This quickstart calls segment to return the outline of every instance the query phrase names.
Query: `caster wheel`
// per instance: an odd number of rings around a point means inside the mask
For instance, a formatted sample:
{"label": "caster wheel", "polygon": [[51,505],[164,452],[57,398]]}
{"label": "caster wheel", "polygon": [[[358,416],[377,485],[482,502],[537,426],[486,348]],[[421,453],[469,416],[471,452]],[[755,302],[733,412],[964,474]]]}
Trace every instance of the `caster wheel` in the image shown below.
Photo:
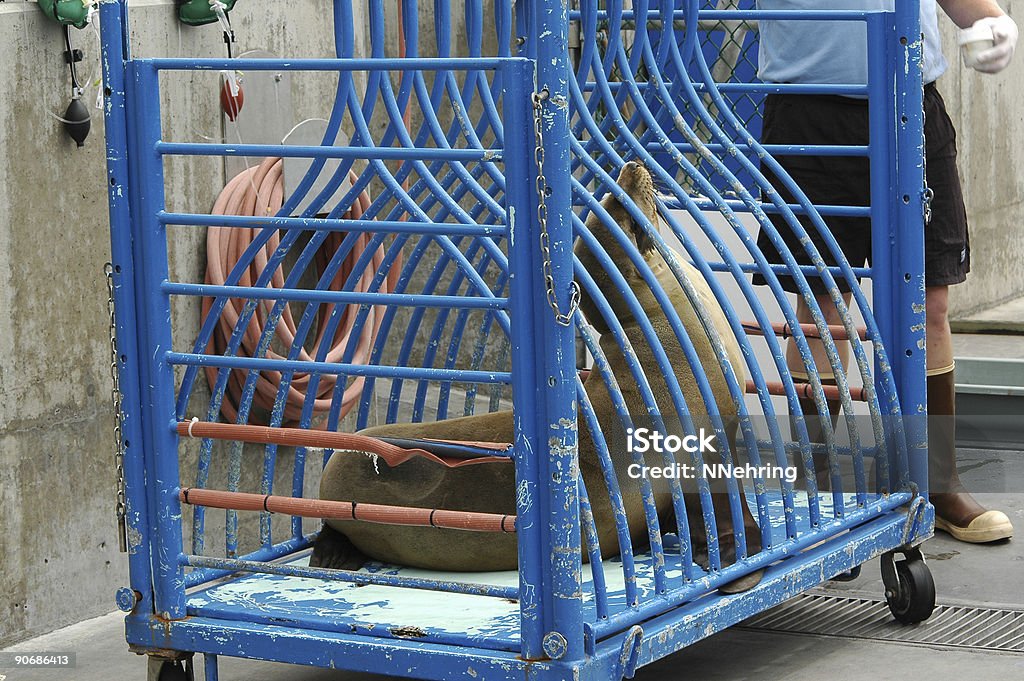
{"label": "caster wheel", "polygon": [[180,661],[153,658],[151,657],[149,661],[149,673],[148,678],[152,681],[194,681],[195,677],[191,659]]}
{"label": "caster wheel", "polygon": [[904,624],[916,624],[929,618],[935,608],[935,585],[929,569],[922,560],[909,559],[895,563],[895,571],[898,582],[895,588],[887,589],[886,600],[891,612],[896,620]]}
{"label": "caster wheel", "polygon": [[841,573],[833,577],[831,581],[840,582],[849,582],[858,579],[861,573],[862,565],[857,565],[847,572]]}

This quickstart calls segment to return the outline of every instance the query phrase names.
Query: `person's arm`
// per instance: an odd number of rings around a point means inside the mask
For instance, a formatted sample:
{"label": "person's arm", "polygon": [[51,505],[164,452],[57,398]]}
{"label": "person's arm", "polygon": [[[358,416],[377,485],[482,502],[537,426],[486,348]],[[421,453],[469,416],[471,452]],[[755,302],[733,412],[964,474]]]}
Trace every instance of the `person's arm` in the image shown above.
{"label": "person's arm", "polygon": [[993,0],[937,0],[943,10],[958,27],[963,28],[970,27],[979,20],[986,18],[993,18],[1006,15],[998,3]]}
{"label": "person's arm", "polygon": [[1003,70],[1010,62],[1013,56],[1018,36],[1018,30],[1015,23],[994,0],[937,0],[945,13],[961,28],[979,25],[987,25],[992,31],[994,46],[990,49],[980,53],[973,68],[983,73],[996,73]]}

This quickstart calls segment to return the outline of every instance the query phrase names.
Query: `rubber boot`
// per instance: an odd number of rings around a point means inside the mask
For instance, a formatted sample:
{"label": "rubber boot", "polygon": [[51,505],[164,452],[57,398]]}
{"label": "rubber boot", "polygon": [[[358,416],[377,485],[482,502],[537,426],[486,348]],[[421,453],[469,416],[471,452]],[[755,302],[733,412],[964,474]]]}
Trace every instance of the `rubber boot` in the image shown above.
{"label": "rubber boot", "polygon": [[1001,511],[987,510],[968,493],[960,480],[957,470],[955,440],[955,397],[954,366],[929,372],[927,379],[930,502],[935,506],[936,516],[935,527],[948,533],[958,540],[971,543],[987,543],[1012,537],[1013,528],[1009,518]]}

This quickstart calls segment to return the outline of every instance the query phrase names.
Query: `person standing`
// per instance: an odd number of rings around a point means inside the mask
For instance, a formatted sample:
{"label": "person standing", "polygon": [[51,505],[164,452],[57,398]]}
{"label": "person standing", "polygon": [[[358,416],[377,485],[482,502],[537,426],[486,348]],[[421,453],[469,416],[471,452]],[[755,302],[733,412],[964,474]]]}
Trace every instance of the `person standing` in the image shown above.
{"label": "person standing", "polygon": [[[965,208],[956,165],[956,132],[934,83],[949,67],[942,53],[937,18],[937,3],[959,28],[988,26],[995,46],[981,53],[972,68],[991,75],[1001,71],[1011,62],[1018,37],[1017,25],[994,0],[921,0],[927,185],[933,192],[931,219],[925,228],[926,328],[930,499],[936,510],[936,527],[965,542],[984,543],[1012,537],[1014,527],[1002,511],[985,509],[964,487],[957,474],[954,417],[954,360],[948,313],[948,287],[963,282],[970,268],[970,249]],[[866,26],[861,22],[823,22],[760,20],[759,76],[765,83],[867,83]],[[868,109],[866,100],[848,96],[768,95],[764,106],[762,144],[868,145]],[[864,206],[870,203],[869,163],[865,157],[831,157],[781,156],[778,161],[814,204]],[[871,252],[869,220],[863,218],[828,217],[826,223],[852,267],[863,266]],[[893,10],[893,0],[757,0],[758,10]],[[817,277],[808,280],[829,325],[840,323],[838,312]],[[781,217],[771,219],[800,264],[811,264],[802,245]],[[795,381],[807,381],[806,368],[791,340],[786,359]],[[822,383],[834,383],[834,377],[820,343],[811,343]],[[828,265],[836,264],[818,231],[802,218],[803,225]],[[763,230],[757,243],[771,263],[782,261]],[[801,323],[813,322],[809,307],[801,296],[796,312]],[[788,203],[794,199],[765,167],[764,173]],[[813,400],[800,400],[804,415],[817,415]],[[791,278],[779,277],[783,287],[792,292],[799,291]],[[844,343],[839,344],[844,371],[848,363],[849,347]],[[834,422],[841,404],[830,400],[827,406]],[[837,282],[848,303],[850,285],[841,279]],[[821,429],[808,427],[814,441]],[[758,275],[754,283],[766,283]]]}

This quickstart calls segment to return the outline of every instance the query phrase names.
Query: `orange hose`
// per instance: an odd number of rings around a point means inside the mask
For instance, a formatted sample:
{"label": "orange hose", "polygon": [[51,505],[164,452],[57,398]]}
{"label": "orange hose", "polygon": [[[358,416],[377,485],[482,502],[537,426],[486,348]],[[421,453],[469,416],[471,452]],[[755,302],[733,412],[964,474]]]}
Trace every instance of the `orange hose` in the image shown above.
{"label": "orange hose", "polygon": [[[267,158],[256,167],[247,169],[230,180],[217,199],[212,214],[223,215],[261,216],[277,214],[283,203],[283,164],[281,158]],[[207,284],[224,285],[228,274],[261,230],[253,228],[209,227],[207,234],[207,261],[206,280]],[[330,344],[324,361],[339,362],[349,342],[358,308],[346,308],[332,338],[324,338],[326,323],[335,305],[326,304],[318,310],[318,331],[311,350],[300,348],[298,360],[311,362],[324,343]],[[232,298],[226,304],[206,350],[209,354],[223,354],[246,303],[246,299]],[[257,301],[256,312],[251,317],[237,352],[237,356],[252,357],[257,352],[260,338],[276,301]],[[295,422],[300,418],[310,380],[309,373],[296,372],[291,378],[283,414],[286,422]],[[374,306],[360,333],[352,363],[367,362],[382,319],[383,306]],[[238,282],[238,286],[252,286],[263,271],[281,240],[276,232],[257,253]],[[281,372],[261,371],[252,404],[272,411],[281,380]],[[230,421],[236,420],[246,374],[245,370],[232,370],[220,412]],[[329,285],[330,290],[340,290],[373,235],[361,234],[355,246]],[[287,304],[274,330],[278,346],[290,349],[298,327]],[[317,415],[328,411],[337,377],[322,375],[317,387],[313,411]],[[315,265],[321,273],[344,239],[344,233],[331,232],[315,256]],[[355,291],[367,291],[385,256],[383,244],[377,250],[355,287]],[[344,392],[340,414],[345,415],[359,399],[364,380],[360,377],[353,379]],[[364,191],[344,215],[342,219],[359,219],[370,204],[369,194]],[[284,269],[280,266],[273,273],[269,288],[282,288],[285,280]],[[397,261],[381,291],[388,292],[396,275]],[[206,373],[211,387],[215,384],[218,368],[208,367]],[[212,306],[212,298],[202,300],[202,318],[206,318]],[[262,357],[284,359],[269,348]],[[358,179],[350,172],[351,182]]]}
{"label": "orange hose", "polygon": [[[274,444],[283,446],[308,447],[371,453],[383,457],[389,467],[393,468],[414,457],[421,457],[451,468],[477,464],[494,463],[511,464],[513,460],[504,456],[480,456],[472,458],[460,458],[441,456],[420,448],[401,447],[374,437],[351,433],[312,430],[297,428],[284,428],[245,424],[232,424],[197,421],[192,422],[182,421],[177,424],[177,431],[180,437],[206,438],[258,444]],[[506,452],[511,445],[507,443],[466,442],[459,441],[436,441],[452,444],[462,444],[498,452]]]}

